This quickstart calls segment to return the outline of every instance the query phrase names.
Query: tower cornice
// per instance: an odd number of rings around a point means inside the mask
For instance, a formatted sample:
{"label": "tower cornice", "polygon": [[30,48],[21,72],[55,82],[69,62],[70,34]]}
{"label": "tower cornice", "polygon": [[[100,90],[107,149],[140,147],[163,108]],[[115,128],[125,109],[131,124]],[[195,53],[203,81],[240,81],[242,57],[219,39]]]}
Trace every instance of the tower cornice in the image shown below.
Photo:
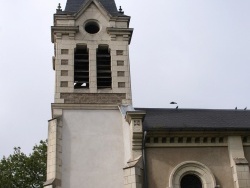
{"label": "tower cornice", "polygon": [[55,35],[58,34],[74,34],[78,32],[79,30],[79,26],[51,26],[51,40],[53,44],[55,40]]}
{"label": "tower cornice", "polygon": [[130,44],[133,32],[133,29],[131,28],[118,28],[108,27],[107,30],[108,34],[112,35],[111,36],[111,40],[115,40],[116,36],[119,35],[121,36],[122,35],[124,39],[126,39],[128,42]]}

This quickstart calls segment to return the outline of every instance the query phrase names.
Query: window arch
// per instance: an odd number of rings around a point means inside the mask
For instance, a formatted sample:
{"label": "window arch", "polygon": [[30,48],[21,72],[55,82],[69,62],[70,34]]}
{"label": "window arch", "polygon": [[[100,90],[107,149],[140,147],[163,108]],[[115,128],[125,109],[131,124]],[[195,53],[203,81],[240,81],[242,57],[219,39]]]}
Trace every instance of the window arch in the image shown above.
{"label": "window arch", "polygon": [[[191,178],[195,181],[197,181],[199,180],[201,184],[201,188],[212,188],[216,187],[216,182],[214,176],[208,167],[207,168],[204,164],[194,161],[185,161],[187,162],[183,162],[176,166],[171,173],[169,180],[169,188],[189,188],[187,187],[182,187],[181,184],[184,177],[184,182],[186,178]],[[196,179],[194,178],[198,178],[198,180]],[[197,185],[199,184],[198,182]]]}

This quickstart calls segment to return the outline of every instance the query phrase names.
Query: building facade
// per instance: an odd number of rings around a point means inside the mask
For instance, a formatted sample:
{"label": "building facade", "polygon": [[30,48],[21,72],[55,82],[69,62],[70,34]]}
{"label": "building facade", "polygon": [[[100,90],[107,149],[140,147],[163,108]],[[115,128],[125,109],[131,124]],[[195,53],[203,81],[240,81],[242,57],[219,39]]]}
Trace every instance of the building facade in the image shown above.
{"label": "building facade", "polygon": [[132,105],[129,52],[129,45],[132,37],[133,29],[129,27],[130,17],[124,14],[121,9],[117,10],[114,0],[68,0],[64,11],[59,6],[54,17],[54,24],[51,28],[51,37],[54,47],[53,68],[55,72],[55,93],[54,102],[51,107],[52,111],[52,118],[49,122],[48,131],[48,146],[47,179],[43,186],[47,188],[99,188],[103,187],[114,188],[205,188],[223,187],[228,188],[245,188],[250,187],[249,165],[250,155],[250,110],[210,110],[188,109],[154,109],[148,108],[136,109]]}

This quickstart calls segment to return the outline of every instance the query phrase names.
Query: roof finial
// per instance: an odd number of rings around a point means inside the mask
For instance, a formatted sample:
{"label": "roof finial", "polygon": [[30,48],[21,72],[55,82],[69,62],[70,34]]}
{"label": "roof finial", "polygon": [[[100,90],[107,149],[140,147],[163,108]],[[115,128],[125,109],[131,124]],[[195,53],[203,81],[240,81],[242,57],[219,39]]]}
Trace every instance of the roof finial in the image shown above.
{"label": "roof finial", "polygon": [[56,8],[57,13],[61,12],[62,11],[60,3],[59,2],[57,9]]}
{"label": "roof finial", "polygon": [[124,12],[121,7],[120,5],[119,7],[119,13],[124,14]]}

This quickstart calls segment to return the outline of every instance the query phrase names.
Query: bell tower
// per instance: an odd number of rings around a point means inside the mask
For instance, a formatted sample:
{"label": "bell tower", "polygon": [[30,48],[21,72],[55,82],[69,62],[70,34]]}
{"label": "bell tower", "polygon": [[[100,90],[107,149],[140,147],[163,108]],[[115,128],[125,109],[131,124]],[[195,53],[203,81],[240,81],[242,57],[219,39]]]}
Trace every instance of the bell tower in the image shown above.
{"label": "bell tower", "polygon": [[68,0],[64,12],[59,7],[54,17],[54,25],[51,29],[52,41],[55,46],[55,55],[53,58],[53,65],[56,75],[55,103],[72,104],[132,104],[129,65],[129,51],[128,46],[132,36],[133,29],[129,28],[129,23],[130,17],[123,14],[121,10],[117,11],[114,0],[83,0]]}
{"label": "bell tower", "polygon": [[129,46],[133,31],[129,26],[130,17],[125,15],[121,9],[117,10],[114,0],[68,0],[64,11],[59,4],[56,14],[54,14],[54,24],[51,28],[51,39],[54,46],[53,68],[55,71],[55,92],[54,103],[52,103],[52,118],[49,122],[48,135],[48,150],[47,173],[47,180],[44,185],[47,188],[75,188],[84,187],[88,188],[92,187],[99,188],[103,187],[112,188],[124,187],[124,174],[123,170],[127,163],[131,158],[130,133],[129,125],[126,122],[120,106],[130,107],[132,102],[130,76],[129,55]]}

